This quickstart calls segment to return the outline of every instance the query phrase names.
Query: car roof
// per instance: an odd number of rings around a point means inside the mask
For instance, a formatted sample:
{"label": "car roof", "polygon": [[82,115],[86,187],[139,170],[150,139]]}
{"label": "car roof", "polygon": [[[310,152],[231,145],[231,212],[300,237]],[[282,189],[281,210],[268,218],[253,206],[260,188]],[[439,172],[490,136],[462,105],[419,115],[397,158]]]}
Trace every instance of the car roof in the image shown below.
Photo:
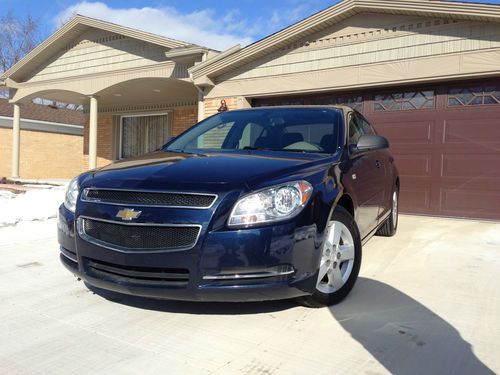
{"label": "car roof", "polygon": [[266,109],[264,110],[279,109],[309,109],[313,108],[318,109],[318,108],[333,109],[337,109],[341,110],[345,113],[351,111],[355,111],[354,109],[348,106],[342,105],[283,105],[281,106],[267,106],[247,108],[236,109],[230,111],[248,111],[259,110]]}

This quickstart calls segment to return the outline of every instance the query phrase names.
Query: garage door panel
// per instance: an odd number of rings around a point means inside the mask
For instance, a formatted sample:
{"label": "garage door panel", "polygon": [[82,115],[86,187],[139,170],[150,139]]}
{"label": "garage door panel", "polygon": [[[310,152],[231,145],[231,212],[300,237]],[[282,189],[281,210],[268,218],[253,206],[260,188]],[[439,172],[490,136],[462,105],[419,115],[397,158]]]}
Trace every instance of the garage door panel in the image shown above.
{"label": "garage door panel", "polygon": [[479,192],[475,189],[471,190],[462,188],[458,189],[440,188],[440,208],[442,213],[454,216],[485,218],[498,218],[498,207],[500,207],[500,191],[484,191]]}
{"label": "garage door panel", "polygon": [[400,207],[403,212],[418,213],[427,213],[431,212],[431,185],[422,185],[408,179],[401,178],[400,203]]}
{"label": "garage door panel", "polygon": [[442,154],[442,160],[441,177],[460,177],[467,179],[484,177],[491,178],[500,178],[500,153],[495,155],[481,154]]}
{"label": "garage door panel", "polygon": [[[324,97],[328,98],[327,103],[351,103],[342,98],[355,97],[357,106],[374,126],[379,134],[387,137],[401,178],[400,211],[410,213],[495,219],[500,219],[500,95],[500,78],[487,78],[482,80],[428,84],[420,86],[396,87],[367,91],[304,95],[301,104],[324,103]],[[275,98],[272,104],[288,104],[291,98]],[[259,100],[266,105],[270,100]]]}
{"label": "garage door panel", "polygon": [[426,154],[407,154],[403,155],[393,152],[396,163],[401,176],[410,177],[431,177],[431,169],[432,155]]}
{"label": "garage door panel", "polygon": [[473,147],[483,147],[490,144],[500,144],[500,118],[492,118],[476,117],[471,119],[460,119],[448,120],[444,122],[443,141],[444,144],[466,144]]}
{"label": "garage door panel", "polygon": [[[385,123],[381,122],[376,126],[378,133],[388,138],[391,145],[410,144],[433,144],[433,131],[434,123],[427,121],[422,122],[418,121],[414,121],[412,122],[403,122]],[[404,131],[400,130],[404,129]]]}

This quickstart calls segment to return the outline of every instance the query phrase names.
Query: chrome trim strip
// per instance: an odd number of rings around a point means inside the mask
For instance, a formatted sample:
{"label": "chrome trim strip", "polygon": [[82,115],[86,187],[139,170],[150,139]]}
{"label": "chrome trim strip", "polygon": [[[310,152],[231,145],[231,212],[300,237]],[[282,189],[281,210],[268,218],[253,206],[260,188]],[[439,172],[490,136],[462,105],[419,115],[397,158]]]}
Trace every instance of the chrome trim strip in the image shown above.
{"label": "chrome trim strip", "polygon": [[[175,208],[176,209],[180,208],[189,209],[204,210],[212,208],[218,198],[218,194],[208,193],[184,192],[170,191],[148,190],[122,189],[110,188],[85,188],[80,196],[80,201],[90,203],[104,204],[118,206],[143,207]],[[205,196],[210,196],[214,198],[214,199],[210,206],[205,207],[191,206],[160,205],[153,205],[133,203],[128,203],[124,202],[120,203],[112,202],[108,202],[93,198],[88,198],[87,195],[89,190],[98,190],[119,191],[124,192],[145,193],[168,194],[200,195]]]}
{"label": "chrome trim strip", "polygon": [[67,251],[67,250],[62,247],[60,247],[60,253],[68,259],[74,262],[74,263],[78,263],[78,261],[76,257],[72,257],[74,256]]}
{"label": "chrome trim strip", "polygon": [[[153,253],[172,252],[189,250],[195,247],[199,240],[202,229],[202,225],[196,224],[172,224],[150,223],[141,223],[121,222],[85,216],[79,216],[77,220],[77,229],[80,238],[95,245],[119,252],[136,254],[141,253]],[[96,239],[93,237],[86,234],[84,230],[83,221],[85,219],[126,226],[139,226],[162,227],[194,227],[198,228],[198,233],[195,240],[191,246],[171,248],[161,249],[157,249],[139,248],[131,250],[131,248],[126,248]]]}
{"label": "chrome trim strip", "polygon": [[227,275],[223,274],[213,275],[208,275],[203,277],[204,280],[236,280],[240,279],[261,278],[267,278],[271,277],[284,276],[292,274],[296,271],[292,269],[287,271],[268,271],[259,273],[247,274],[231,274]]}

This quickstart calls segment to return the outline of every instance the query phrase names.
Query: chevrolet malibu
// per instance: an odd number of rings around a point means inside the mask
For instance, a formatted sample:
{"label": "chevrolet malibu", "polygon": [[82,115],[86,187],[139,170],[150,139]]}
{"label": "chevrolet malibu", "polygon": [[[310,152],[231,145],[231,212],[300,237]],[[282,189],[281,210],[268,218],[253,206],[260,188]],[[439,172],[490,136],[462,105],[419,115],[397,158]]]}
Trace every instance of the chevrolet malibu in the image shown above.
{"label": "chevrolet malibu", "polygon": [[61,261],[68,270],[95,287],[128,294],[156,298],[204,301],[255,301],[295,298],[307,306],[315,307],[338,303],[351,291],[358,276],[362,254],[362,245],[374,235],[392,236],[396,232],[398,221],[399,176],[386,139],[378,135],[370,123],[359,113],[347,107],[306,107],[260,108],[223,112],[206,119],[170,141],[161,150],[139,157],[120,161],[102,168],[81,174],[69,183],[64,203],[59,210],[58,234]]}

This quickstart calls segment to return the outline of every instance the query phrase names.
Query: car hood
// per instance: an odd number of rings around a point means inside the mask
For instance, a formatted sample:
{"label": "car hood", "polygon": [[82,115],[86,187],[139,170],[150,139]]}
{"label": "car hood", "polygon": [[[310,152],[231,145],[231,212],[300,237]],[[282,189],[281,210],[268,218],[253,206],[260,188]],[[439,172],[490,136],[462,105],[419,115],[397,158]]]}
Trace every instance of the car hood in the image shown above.
{"label": "car hood", "polygon": [[245,153],[223,153],[195,154],[159,151],[139,157],[119,161],[92,172],[85,181],[85,187],[93,186],[98,187],[140,189],[153,189],[214,190],[227,189],[231,187],[242,186],[249,188],[266,180],[283,177],[289,174],[305,173],[308,169],[316,167],[325,163],[327,158],[331,164],[332,159],[323,155],[311,154],[294,154],[287,152],[250,151]]}

